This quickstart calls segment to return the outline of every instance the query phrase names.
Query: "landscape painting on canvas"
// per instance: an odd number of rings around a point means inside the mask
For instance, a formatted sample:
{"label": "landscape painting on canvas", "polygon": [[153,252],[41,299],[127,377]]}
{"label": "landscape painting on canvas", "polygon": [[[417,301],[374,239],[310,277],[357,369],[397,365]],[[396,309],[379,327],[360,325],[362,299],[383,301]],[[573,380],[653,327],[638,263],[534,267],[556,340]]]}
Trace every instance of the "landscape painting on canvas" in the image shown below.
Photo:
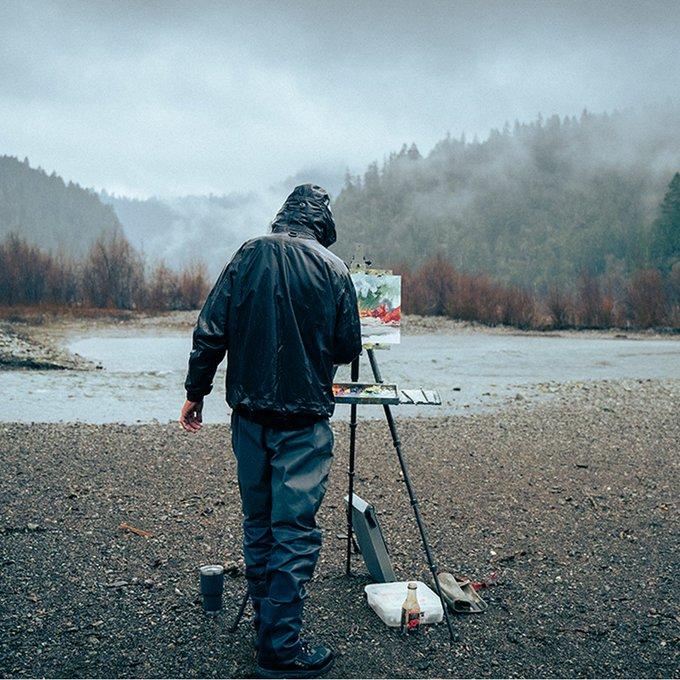
{"label": "landscape painting on canvas", "polygon": [[363,344],[395,344],[400,342],[401,300],[401,277],[396,275],[368,273],[352,273],[352,278],[356,289],[361,320],[362,340]]}

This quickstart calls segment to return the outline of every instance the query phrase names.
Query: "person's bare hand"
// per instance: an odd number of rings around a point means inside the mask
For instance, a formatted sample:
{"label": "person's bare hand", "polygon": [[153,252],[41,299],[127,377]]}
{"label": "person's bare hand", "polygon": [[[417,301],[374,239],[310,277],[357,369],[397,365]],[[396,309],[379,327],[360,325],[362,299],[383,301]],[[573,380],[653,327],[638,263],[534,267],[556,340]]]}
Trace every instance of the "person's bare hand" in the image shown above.
{"label": "person's bare hand", "polygon": [[179,422],[186,432],[196,432],[202,428],[202,415],[203,401],[194,402],[187,400],[182,407],[179,419]]}

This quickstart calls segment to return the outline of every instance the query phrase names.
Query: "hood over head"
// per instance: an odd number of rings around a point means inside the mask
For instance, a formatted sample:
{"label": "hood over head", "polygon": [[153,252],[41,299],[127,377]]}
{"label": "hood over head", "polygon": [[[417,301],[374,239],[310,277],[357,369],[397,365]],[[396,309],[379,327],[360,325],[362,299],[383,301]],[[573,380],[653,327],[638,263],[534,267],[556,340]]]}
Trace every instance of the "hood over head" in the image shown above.
{"label": "hood over head", "polygon": [[330,206],[330,198],[326,190],[316,184],[304,184],[296,187],[284,203],[271,224],[271,233],[290,232],[295,232],[312,236],[324,246],[328,247],[336,241],[336,229]]}

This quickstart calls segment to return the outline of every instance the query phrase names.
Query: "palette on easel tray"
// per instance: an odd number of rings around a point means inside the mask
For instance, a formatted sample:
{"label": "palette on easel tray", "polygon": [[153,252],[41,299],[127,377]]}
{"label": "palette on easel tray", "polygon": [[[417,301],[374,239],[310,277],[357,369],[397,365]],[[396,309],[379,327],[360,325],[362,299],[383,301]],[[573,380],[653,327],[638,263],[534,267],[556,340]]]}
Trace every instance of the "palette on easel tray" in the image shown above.
{"label": "palette on easel tray", "polygon": [[396,385],[387,383],[337,383],[333,385],[333,392],[336,403],[359,404],[398,404],[400,400]]}

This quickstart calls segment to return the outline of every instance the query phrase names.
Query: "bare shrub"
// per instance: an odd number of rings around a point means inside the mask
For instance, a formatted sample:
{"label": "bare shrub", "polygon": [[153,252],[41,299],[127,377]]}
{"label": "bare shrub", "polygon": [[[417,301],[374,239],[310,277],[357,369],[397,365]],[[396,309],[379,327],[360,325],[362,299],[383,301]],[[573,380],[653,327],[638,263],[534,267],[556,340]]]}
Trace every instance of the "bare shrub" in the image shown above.
{"label": "bare shrub", "polygon": [[602,311],[603,301],[599,281],[589,272],[583,271],[580,276],[577,285],[575,304],[575,311],[576,323],[580,326],[586,328],[597,328],[602,326]]}
{"label": "bare shrub", "polygon": [[99,237],[90,250],[83,267],[83,290],[86,301],[94,307],[104,308],[111,307],[122,309],[136,309],[145,297],[143,264],[141,258],[128,241],[121,233],[116,232],[111,235]]}
{"label": "bare shrub", "polygon": [[491,325],[503,323],[523,328],[532,327],[536,320],[536,304],[533,294],[519,287],[506,287],[491,281],[487,275],[460,273],[440,255],[428,261],[413,274],[409,272],[406,278],[402,281],[408,303],[405,307],[405,312],[426,315],[444,315],[452,318],[470,321],[478,321]]}
{"label": "bare shrub", "polygon": [[24,304],[36,304],[44,298],[46,285],[44,273],[47,257],[37,248],[28,244],[16,234],[10,234],[3,243],[0,253],[0,294],[4,303],[9,305]]}
{"label": "bare shrub", "polygon": [[567,293],[557,284],[552,284],[548,289],[546,300],[546,305],[551,318],[551,324],[554,329],[564,329],[570,327],[573,322],[573,300],[571,295]]}
{"label": "bare shrub", "polygon": [[643,328],[662,326],[666,321],[666,299],[663,280],[660,272],[655,269],[646,269],[635,272],[628,287],[628,300],[631,320],[634,325]]}
{"label": "bare shrub", "polygon": [[61,305],[69,305],[79,302],[80,277],[77,264],[62,253],[50,258],[50,266],[46,267],[45,278],[48,293],[46,301]]}
{"label": "bare shrub", "polygon": [[535,327],[537,314],[536,303],[533,295],[527,290],[518,286],[515,286],[505,289],[502,302],[502,323],[524,329]]}
{"label": "bare shrub", "polygon": [[440,255],[427,261],[415,274],[412,278],[409,294],[409,312],[424,315],[446,315],[449,304],[449,300],[455,284],[456,272],[453,266]]}
{"label": "bare shrub", "polygon": [[179,277],[179,285],[178,308],[186,310],[197,309],[202,305],[209,291],[210,286],[208,281],[206,269],[204,263],[193,263],[182,270]]}
{"label": "bare shrub", "polygon": [[12,306],[19,305],[36,305],[44,303],[66,304],[72,302],[77,296],[78,281],[75,264],[61,255],[57,256],[42,252],[38,247],[30,245],[16,234],[9,234],[0,245],[0,304]]}
{"label": "bare shrub", "polygon": [[164,311],[178,308],[180,296],[179,280],[179,276],[174,272],[162,261],[154,269],[147,284],[144,299],[144,306],[150,309],[155,310]]}

